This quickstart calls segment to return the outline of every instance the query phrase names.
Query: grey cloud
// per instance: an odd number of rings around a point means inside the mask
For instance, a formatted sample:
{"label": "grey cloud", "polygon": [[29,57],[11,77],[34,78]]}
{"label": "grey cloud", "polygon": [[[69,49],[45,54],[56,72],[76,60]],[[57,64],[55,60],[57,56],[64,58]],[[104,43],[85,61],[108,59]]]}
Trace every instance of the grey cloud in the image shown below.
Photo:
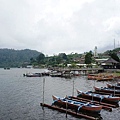
{"label": "grey cloud", "polygon": [[69,53],[74,52],[79,52],[79,53],[88,51],[94,49],[95,46],[98,46],[98,50],[103,51],[108,48],[112,48],[113,43],[113,39],[119,40],[119,34],[120,28],[119,30],[120,21],[119,23],[120,16],[119,12],[120,8],[120,0],[111,0],[107,1],[101,0],[93,0],[90,2],[86,2],[81,5],[79,0],[70,0],[70,2],[60,0],[59,2],[55,0],[50,0],[52,1],[46,0],[47,1],[37,0],[34,1],[30,0],[10,0],[12,1],[6,0],[1,0],[0,3],[0,39],[1,43],[0,46],[1,48],[5,47],[19,49],[27,48],[31,49],[35,49],[39,51],[43,51],[46,54],[50,54],[62,52]]}

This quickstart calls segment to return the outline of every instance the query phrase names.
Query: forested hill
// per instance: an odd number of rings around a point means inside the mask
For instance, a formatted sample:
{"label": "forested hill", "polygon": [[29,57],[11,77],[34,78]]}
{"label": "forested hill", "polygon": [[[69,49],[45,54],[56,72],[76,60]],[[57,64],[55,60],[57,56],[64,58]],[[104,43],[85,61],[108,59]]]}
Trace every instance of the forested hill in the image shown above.
{"label": "forested hill", "polygon": [[18,67],[22,65],[22,64],[26,62],[27,63],[28,62],[29,63],[31,58],[36,58],[40,53],[40,52],[33,50],[26,49],[22,50],[7,49],[0,49],[0,67]]}

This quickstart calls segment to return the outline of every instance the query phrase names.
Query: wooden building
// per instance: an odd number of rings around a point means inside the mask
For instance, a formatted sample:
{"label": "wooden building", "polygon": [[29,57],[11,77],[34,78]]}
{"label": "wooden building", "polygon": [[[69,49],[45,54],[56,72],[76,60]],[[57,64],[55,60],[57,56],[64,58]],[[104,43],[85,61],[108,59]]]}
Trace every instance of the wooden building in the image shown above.
{"label": "wooden building", "polygon": [[102,62],[101,65],[104,69],[118,69],[119,67],[119,62],[118,62],[115,60],[111,58],[110,58],[107,60]]}

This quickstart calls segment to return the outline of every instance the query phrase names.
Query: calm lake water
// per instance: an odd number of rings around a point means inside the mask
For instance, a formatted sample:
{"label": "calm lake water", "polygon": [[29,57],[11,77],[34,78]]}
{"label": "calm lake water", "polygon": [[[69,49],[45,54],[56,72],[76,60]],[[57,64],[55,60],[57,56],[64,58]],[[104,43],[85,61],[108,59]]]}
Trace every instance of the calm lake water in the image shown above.
{"label": "calm lake water", "polygon": [[[52,95],[55,95],[60,97],[64,97],[67,95],[71,95],[74,93],[75,97],[77,95],[76,90],[76,89],[84,91],[93,90],[93,85],[100,86],[106,86],[106,82],[95,82],[91,80],[87,80],[85,76],[76,77],[71,79],[69,79],[54,77],[47,76],[47,77],[30,77],[32,78],[27,77],[23,77],[24,72],[25,73],[32,72],[42,72],[46,70],[40,69],[30,69],[16,68],[12,68],[9,70],[0,69],[0,120],[66,120],[66,115],[57,111],[46,108],[45,107],[44,112],[39,104],[43,101],[43,79],[45,78],[45,84],[44,93],[45,103],[50,104],[52,103]],[[103,110],[101,111],[101,115],[104,120],[120,120],[120,106],[119,108],[115,108],[112,112],[110,112]],[[78,120],[81,118],[76,118],[70,115],[68,115],[67,120]],[[73,79],[74,81],[74,88],[75,88],[73,93]],[[86,120],[82,118],[81,120]]]}

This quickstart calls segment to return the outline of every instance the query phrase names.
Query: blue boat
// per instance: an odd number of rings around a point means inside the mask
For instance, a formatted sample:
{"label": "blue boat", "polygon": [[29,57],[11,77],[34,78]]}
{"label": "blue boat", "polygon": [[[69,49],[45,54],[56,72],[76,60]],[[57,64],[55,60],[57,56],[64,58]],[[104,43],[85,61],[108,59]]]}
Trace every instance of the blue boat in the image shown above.
{"label": "blue boat", "polygon": [[87,103],[85,102],[80,102],[72,100],[70,100],[66,98],[62,98],[54,96],[51,97],[53,97],[53,101],[54,101],[52,105],[56,105],[63,108],[75,110],[73,111],[77,112],[81,112],[88,113],[86,112],[91,113],[99,114],[102,108],[102,105],[98,105],[92,104],[88,102]]}
{"label": "blue boat", "polygon": [[104,102],[114,104],[119,104],[120,98],[120,97],[112,96],[111,94],[109,95],[103,95],[95,93],[91,92],[93,91],[84,92],[77,90],[78,95],[76,96],[79,97],[86,98],[87,99],[94,100],[100,102]]}

